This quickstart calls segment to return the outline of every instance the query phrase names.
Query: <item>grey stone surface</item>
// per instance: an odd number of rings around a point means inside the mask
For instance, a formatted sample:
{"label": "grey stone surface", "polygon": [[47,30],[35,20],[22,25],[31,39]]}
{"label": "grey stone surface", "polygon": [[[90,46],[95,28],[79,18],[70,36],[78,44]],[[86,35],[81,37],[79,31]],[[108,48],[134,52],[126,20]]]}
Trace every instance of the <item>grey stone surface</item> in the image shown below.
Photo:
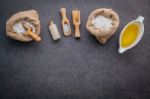
{"label": "grey stone surface", "polygon": [[[150,0],[10,0],[0,0],[0,99],[150,99],[150,31]],[[35,9],[39,12],[41,21],[42,29],[41,34],[42,42],[38,43],[34,42],[28,43],[21,43],[10,39],[6,37],[5,32],[5,23],[8,18],[13,14],[19,11],[26,10],[30,9]],[[103,8],[101,7],[111,8],[119,14],[120,18],[120,26],[118,30],[114,36],[110,39],[106,45],[102,45],[97,42],[89,33],[85,28],[87,18],[91,11],[95,10],[97,8]],[[145,33],[141,41],[137,46],[123,54],[122,55],[118,54],[118,38],[120,33],[122,29],[126,24],[132,20],[136,19],[139,14],[144,15],[145,19],[144,23],[145,25]],[[81,12],[81,17],[82,21],[81,28],[81,34],[82,38],[80,40],[76,40],[73,36],[69,37],[63,37],[61,26],[61,17],[59,11],[60,7],[66,7],[69,18],[71,21],[71,11],[74,9],[79,9]],[[62,37],[61,41],[55,42],[53,41],[49,33],[47,25],[51,18],[57,25]],[[73,26],[71,31],[74,31]]]}

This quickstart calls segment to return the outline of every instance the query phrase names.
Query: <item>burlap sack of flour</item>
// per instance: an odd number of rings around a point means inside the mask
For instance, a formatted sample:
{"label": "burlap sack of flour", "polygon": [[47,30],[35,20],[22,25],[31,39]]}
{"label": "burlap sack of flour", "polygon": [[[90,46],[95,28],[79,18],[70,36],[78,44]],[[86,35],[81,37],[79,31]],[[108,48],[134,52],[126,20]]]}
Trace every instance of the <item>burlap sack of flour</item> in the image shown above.
{"label": "burlap sack of flour", "polygon": [[[118,28],[119,24],[119,18],[116,12],[115,12],[111,9],[101,8],[103,9],[98,9],[94,11],[89,15],[88,20],[86,26],[87,30],[94,36],[95,36],[98,41],[103,44],[105,44],[110,37],[115,33]],[[109,18],[107,19],[111,20],[111,24],[110,25],[112,26],[108,27],[109,26],[108,25],[104,23],[104,24],[103,28],[99,27],[100,28],[95,27],[94,23],[95,19],[97,16],[104,16],[102,18],[105,20],[103,21],[107,20],[103,18],[104,17]],[[109,28],[105,29],[105,27],[107,27]]]}
{"label": "burlap sack of flour", "polygon": [[29,10],[27,11],[22,11],[15,14],[8,19],[6,23],[6,35],[11,38],[17,40],[21,41],[26,42],[32,41],[33,39],[27,36],[20,34],[14,32],[13,27],[17,22],[24,21],[29,22],[33,25],[35,29],[35,33],[39,35],[40,33],[40,23],[39,16],[36,10]]}

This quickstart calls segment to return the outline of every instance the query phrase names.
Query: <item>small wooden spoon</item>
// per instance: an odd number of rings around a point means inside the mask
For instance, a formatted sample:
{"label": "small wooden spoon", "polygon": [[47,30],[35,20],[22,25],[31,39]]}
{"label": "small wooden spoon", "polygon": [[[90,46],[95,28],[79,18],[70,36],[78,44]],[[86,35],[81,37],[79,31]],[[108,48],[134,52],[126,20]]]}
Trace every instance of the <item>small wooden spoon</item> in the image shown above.
{"label": "small wooden spoon", "polygon": [[62,25],[63,31],[65,36],[67,36],[71,35],[71,29],[69,19],[67,18],[66,9],[65,8],[61,8],[60,10],[62,17]]}
{"label": "small wooden spoon", "polygon": [[41,37],[36,34],[32,32],[32,28],[26,24],[23,24],[24,28],[27,30],[25,34],[24,32],[24,35],[29,36],[34,39],[34,40],[38,42],[41,41]]}
{"label": "small wooden spoon", "polygon": [[74,10],[72,11],[73,23],[75,27],[75,36],[76,38],[80,38],[81,37],[79,28],[80,28],[81,21],[80,18],[80,11],[78,10]]}

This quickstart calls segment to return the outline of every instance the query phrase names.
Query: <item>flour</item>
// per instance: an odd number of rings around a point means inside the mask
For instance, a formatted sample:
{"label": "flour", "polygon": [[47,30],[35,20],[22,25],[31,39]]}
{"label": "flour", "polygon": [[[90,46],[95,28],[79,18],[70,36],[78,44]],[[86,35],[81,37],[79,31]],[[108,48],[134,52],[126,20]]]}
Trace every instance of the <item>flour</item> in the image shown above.
{"label": "flour", "polygon": [[69,32],[69,28],[68,24],[64,24],[64,32]]}
{"label": "flour", "polygon": [[32,28],[32,32],[35,32],[35,27],[29,22],[23,21],[21,21],[19,22],[15,24],[14,23],[13,30],[15,33],[22,34],[26,32],[26,30],[23,26],[23,24],[27,24],[28,26]]}
{"label": "flour", "polygon": [[105,18],[107,17],[101,16],[100,15],[96,17],[93,21],[93,23],[94,27],[99,29],[100,28],[106,30],[107,30],[112,27],[112,20],[109,18]]}
{"label": "flour", "polygon": [[16,23],[13,27],[13,31],[16,33],[21,34],[26,32],[26,31],[23,26],[19,21],[18,23]]}

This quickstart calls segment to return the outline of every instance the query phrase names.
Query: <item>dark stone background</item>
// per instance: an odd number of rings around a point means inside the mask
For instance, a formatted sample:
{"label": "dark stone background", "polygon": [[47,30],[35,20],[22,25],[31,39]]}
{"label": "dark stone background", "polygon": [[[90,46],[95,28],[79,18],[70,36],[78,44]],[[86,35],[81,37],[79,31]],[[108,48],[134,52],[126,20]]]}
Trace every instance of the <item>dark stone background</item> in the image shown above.
{"label": "dark stone background", "polygon": [[[0,99],[150,99],[150,31],[150,0],[0,0]],[[21,43],[10,39],[6,37],[5,32],[5,23],[8,18],[13,14],[19,11],[26,10],[30,9],[35,9],[39,12],[41,20],[42,30],[41,32],[42,42],[38,43],[34,42],[28,43]],[[89,33],[85,28],[87,18],[91,11],[95,10],[97,8],[103,8],[101,7],[112,8],[119,14],[121,23],[119,28],[115,35],[112,37],[106,45],[102,45],[97,42]],[[120,33],[122,29],[126,24],[132,20],[136,19],[141,13],[145,18],[145,33],[141,41],[137,46],[123,54],[122,55],[118,54],[118,38]],[[61,18],[59,10],[62,6],[67,8],[68,15],[71,21],[71,11],[74,9],[79,9],[81,12],[82,23],[81,28],[81,33],[82,37],[80,40],[76,40],[73,36],[69,37],[63,37],[61,26]],[[48,30],[47,24],[50,19],[53,19],[56,24],[57,24],[62,37],[59,42],[54,42],[51,37]]]}

